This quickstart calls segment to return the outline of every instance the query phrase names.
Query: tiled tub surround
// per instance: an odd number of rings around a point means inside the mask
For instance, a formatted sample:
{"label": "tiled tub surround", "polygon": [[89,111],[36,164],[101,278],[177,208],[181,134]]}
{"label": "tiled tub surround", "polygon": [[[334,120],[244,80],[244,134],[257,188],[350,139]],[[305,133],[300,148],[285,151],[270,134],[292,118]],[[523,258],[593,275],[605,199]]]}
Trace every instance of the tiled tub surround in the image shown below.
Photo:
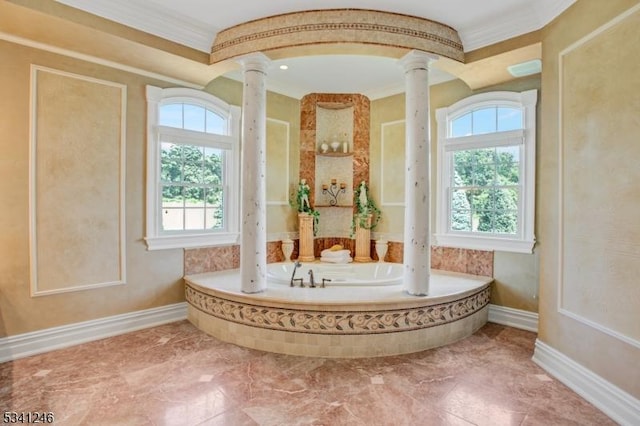
{"label": "tiled tub surround", "polygon": [[[432,246],[431,251],[431,269],[493,277],[494,252],[488,251]],[[184,274],[189,275],[233,269],[239,268],[239,246],[228,246],[224,247],[213,247],[193,249],[186,249],[184,253]],[[355,240],[347,238],[314,238],[314,255],[319,258],[321,251],[338,243],[355,254]],[[267,263],[284,262],[280,241],[267,242]],[[389,241],[388,250],[385,261],[395,263],[402,263],[403,243],[399,242]],[[291,258],[296,259],[298,255],[298,240],[294,240],[294,250]],[[371,241],[371,253],[374,261],[378,260],[375,250],[375,241]]]}
{"label": "tiled tub surround", "polygon": [[265,292],[254,294],[241,293],[238,269],[186,276],[186,297],[188,304],[188,318],[196,327],[222,340],[255,349],[294,355],[330,357],[363,357],[382,356],[416,352],[454,342],[472,334],[486,323],[487,319],[491,278],[436,271],[432,271],[430,296],[424,297],[411,296],[403,292],[401,284],[376,287],[352,287],[302,288],[269,282]]}
{"label": "tiled tub surround", "polygon": [[[311,188],[326,182],[316,182],[316,156],[318,152],[318,137],[317,121],[318,105],[344,104],[352,106],[353,115],[352,122],[353,127],[351,133],[352,140],[348,141],[349,150],[352,154],[352,182],[354,186],[363,181],[369,181],[369,170],[370,102],[368,98],[359,94],[330,94],[314,93],[304,96],[301,101],[300,136],[300,179],[305,179]],[[311,205],[319,203],[315,198],[315,189],[310,194]]]}

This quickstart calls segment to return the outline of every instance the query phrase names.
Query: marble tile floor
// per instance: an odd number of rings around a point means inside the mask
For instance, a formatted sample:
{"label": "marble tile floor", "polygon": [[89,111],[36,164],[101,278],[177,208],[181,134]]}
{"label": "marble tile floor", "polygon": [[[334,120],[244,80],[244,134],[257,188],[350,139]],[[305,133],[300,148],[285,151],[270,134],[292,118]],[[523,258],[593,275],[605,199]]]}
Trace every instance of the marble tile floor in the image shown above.
{"label": "marble tile floor", "polygon": [[247,349],[220,341],[201,332],[186,321],[181,321],[27,358],[0,364],[0,408],[4,411],[52,411],[57,425],[412,425],[613,425],[612,421],[586,401],[547,374],[531,361],[536,334],[490,323],[469,338],[444,347],[409,355],[363,359],[328,359],[288,356]]}

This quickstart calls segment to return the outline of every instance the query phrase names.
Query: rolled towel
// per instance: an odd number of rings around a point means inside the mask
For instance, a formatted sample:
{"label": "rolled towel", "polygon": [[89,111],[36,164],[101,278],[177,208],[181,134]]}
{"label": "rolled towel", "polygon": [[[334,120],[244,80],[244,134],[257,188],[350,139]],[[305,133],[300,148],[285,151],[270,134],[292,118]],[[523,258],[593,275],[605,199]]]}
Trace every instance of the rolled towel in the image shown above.
{"label": "rolled towel", "polygon": [[330,249],[326,249],[321,252],[321,256],[323,257],[332,258],[339,258],[345,256],[349,256],[350,254],[350,250],[345,249],[336,251]]}
{"label": "rolled towel", "polygon": [[322,262],[333,263],[340,264],[344,264],[352,262],[352,258],[350,256],[346,256],[342,258],[326,257],[321,257],[320,260]]}

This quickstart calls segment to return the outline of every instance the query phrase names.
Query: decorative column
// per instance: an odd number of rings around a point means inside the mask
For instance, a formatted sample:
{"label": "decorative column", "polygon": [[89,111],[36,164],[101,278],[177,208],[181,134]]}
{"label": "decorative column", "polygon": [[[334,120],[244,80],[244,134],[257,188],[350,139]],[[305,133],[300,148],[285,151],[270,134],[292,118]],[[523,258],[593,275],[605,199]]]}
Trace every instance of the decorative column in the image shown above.
{"label": "decorative column", "polygon": [[430,152],[429,67],[431,61],[438,58],[434,55],[414,50],[405,55],[400,61],[405,71],[405,95],[406,99],[405,122],[406,141],[405,146],[405,204],[404,227],[404,290],[411,295],[423,296],[428,294],[430,274],[430,238],[429,233],[430,211]]}
{"label": "decorative column", "polygon": [[[368,214],[365,219],[363,216],[357,214],[354,218],[355,224],[355,253],[354,262],[366,263],[372,261],[370,254],[371,240],[371,230],[372,214]],[[364,228],[359,221],[363,220]]]}
{"label": "decorative column", "polygon": [[302,262],[311,262],[315,260],[314,249],[314,244],[313,223],[314,219],[313,216],[307,213],[298,213],[299,221],[299,249],[298,260]]}
{"label": "decorative column", "polygon": [[241,291],[245,293],[256,293],[266,290],[267,262],[266,209],[266,74],[270,61],[264,54],[255,53],[237,59],[243,67],[244,79],[242,117],[242,140],[241,161],[242,179],[241,202],[241,230],[240,269]]}

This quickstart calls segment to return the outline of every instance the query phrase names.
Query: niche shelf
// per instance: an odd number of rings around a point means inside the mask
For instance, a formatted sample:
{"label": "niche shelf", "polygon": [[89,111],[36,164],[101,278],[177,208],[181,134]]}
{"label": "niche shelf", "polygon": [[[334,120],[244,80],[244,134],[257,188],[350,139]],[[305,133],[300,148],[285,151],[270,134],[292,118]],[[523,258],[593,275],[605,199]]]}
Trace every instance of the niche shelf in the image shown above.
{"label": "niche shelf", "polygon": [[317,156],[326,157],[348,157],[353,156],[353,152],[346,152],[348,153],[340,152],[327,152],[325,153],[320,152],[316,153]]}

